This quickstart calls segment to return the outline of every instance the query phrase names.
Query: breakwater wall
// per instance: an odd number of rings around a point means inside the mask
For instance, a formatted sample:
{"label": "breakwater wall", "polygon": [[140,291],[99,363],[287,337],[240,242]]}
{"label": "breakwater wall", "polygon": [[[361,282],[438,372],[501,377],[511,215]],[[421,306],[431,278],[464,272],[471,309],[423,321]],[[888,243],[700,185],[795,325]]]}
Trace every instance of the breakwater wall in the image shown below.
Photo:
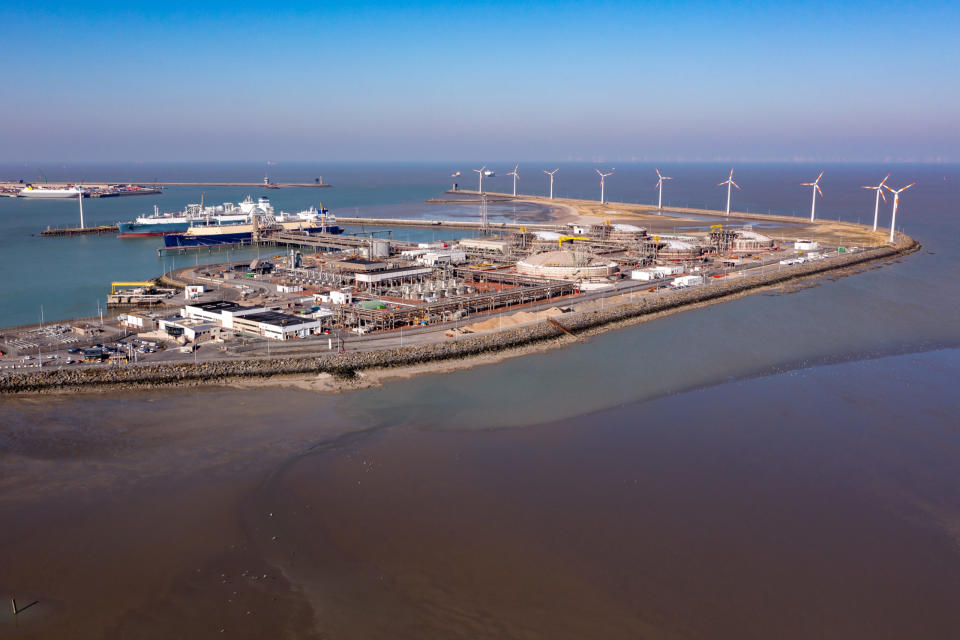
{"label": "breakwater wall", "polygon": [[899,235],[895,245],[854,253],[831,259],[729,280],[714,281],[707,285],[682,290],[668,296],[652,297],[599,310],[568,314],[555,318],[567,332],[546,321],[503,331],[428,344],[378,350],[335,353],[327,351],[307,352],[310,347],[304,343],[304,353],[274,358],[227,359],[195,363],[188,362],[54,370],[19,373],[0,378],[0,393],[35,393],[118,388],[143,388],[196,385],[242,378],[267,377],[280,375],[329,373],[338,376],[351,377],[363,369],[410,366],[436,361],[466,358],[544,342],[570,340],[565,332],[575,333],[660,313],[675,311],[740,295],[762,288],[818,276],[830,272],[905,255],[919,249],[919,244],[910,237]]}

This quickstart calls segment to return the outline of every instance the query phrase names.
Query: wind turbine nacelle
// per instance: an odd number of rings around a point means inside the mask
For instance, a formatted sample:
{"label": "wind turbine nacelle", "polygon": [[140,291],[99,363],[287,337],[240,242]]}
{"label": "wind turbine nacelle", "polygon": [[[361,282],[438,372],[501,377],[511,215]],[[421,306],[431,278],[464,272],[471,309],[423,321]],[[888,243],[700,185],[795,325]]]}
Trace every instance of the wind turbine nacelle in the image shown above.
{"label": "wind turbine nacelle", "polygon": [[489,170],[485,170],[483,173],[485,177],[493,177],[496,175],[494,171]]}

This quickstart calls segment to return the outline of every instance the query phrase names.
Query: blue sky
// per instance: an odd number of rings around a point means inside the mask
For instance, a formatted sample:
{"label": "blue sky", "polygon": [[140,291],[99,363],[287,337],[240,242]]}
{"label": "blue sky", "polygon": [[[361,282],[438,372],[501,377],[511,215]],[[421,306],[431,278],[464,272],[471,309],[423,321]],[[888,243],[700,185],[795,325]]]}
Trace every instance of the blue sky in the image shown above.
{"label": "blue sky", "polygon": [[587,3],[499,2],[313,3],[276,8],[266,4],[5,3],[0,10],[0,63],[6,71],[0,110],[0,160],[460,160],[863,160],[960,161],[960,44],[960,3],[793,3],[605,2]]}

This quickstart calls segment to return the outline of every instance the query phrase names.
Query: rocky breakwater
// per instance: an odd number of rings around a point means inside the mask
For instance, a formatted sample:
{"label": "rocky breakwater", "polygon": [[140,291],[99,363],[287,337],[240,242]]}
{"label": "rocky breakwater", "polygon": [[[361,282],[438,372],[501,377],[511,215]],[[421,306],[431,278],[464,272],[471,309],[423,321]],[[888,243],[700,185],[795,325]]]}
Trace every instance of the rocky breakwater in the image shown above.
{"label": "rocky breakwater", "polygon": [[[548,321],[497,332],[427,344],[370,351],[351,351],[340,353],[303,354],[272,358],[257,358],[175,363],[74,368],[11,374],[0,378],[0,393],[37,393],[118,388],[144,388],[193,385],[247,378],[327,373],[343,378],[351,378],[364,369],[411,366],[436,361],[464,358],[550,341],[563,342],[570,339],[562,330]],[[707,284],[660,296],[642,297],[637,301],[597,310],[566,314],[555,318],[567,332],[574,333],[635,321],[648,315],[675,311],[749,293],[753,290],[774,286],[909,253],[920,247],[911,237],[900,236],[896,244],[796,266],[732,278],[716,279]]]}

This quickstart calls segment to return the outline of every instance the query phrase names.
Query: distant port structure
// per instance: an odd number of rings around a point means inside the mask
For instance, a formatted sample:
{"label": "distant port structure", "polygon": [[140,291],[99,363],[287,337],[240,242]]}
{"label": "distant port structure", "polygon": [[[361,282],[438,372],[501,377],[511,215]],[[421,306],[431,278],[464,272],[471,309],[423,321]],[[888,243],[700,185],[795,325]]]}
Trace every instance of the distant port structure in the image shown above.
{"label": "distant port structure", "polygon": [[158,194],[166,187],[204,187],[209,186],[263,188],[271,189],[290,188],[325,188],[333,186],[323,181],[322,176],[307,182],[276,182],[266,177],[261,181],[246,182],[232,181],[157,181],[133,184],[116,181],[105,181],[96,183],[54,182],[37,183],[21,181],[0,181],[0,197],[53,198],[75,198],[82,191],[82,197],[93,198]]}

